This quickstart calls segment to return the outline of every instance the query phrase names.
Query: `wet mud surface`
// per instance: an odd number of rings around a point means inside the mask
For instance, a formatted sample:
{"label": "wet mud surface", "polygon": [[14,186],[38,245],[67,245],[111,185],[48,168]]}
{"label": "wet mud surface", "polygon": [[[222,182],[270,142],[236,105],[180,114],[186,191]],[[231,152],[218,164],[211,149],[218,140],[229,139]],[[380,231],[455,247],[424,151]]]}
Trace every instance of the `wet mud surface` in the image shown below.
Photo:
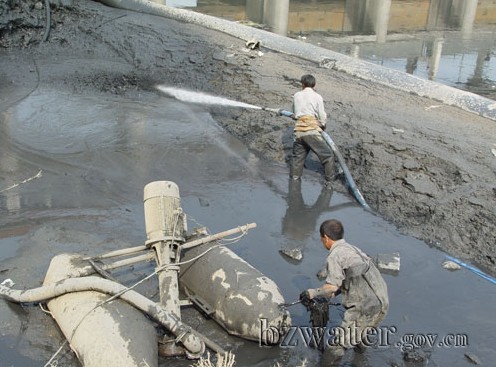
{"label": "wet mud surface", "polygon": [[[335,215],[344,221],[349,242],[357,244],[370,254],[401,252],[402,266],[399,276],[385,276],[390,289],[391,309],[384,324],[398,327],[397,340],[402,333],[468,334],[469,348],[434,348],[428,351],[433,365],[470,366],[464,354],[467,350],[487,361],[496,359],[492,346],[494,285],[466,271],[450,272],[440,267],[446,252],[496,275],[494,242],[496,187],[495,122],[434,101],[392,90],[262,48],[261,52],[245,49],[243,41],[189,24],[106,7],[89,1],[52,5],[50,38],[43,43],[45,11],[41,3],[1,1],[0,78],[0,275],[14,280],[19,290],[40,286],[51,258],[62,251],[94,254],[142,244],[145,239],[142,196],[143,185],[155,180],[170,180],[179,184],[183,208],[189,217],[189,228],[205,225],[214,233],[255,221],[259,226],[232,249],[276,282],[287,300],[295,300],[302,289],[320,284],[314,275],[325,257],[315,230],[321,221]],[[362,194],[375,213],[367,213],[355,203],[341,182],[330,195],[321,191],[321,168],[314,158],[309,159],[301,187],[289,187],[287,178],[291,141],[291,120],[261,111],[185,104],[159,94],[153,86],[161,84],[205,92],[256,105],[288,109],[301,74],[314,73],[330,116],[328,132],[337,143]],[[54,321],[37,306],[0,303],[1,365],[39,365],[46,362],[64,341]],[[305,358],[313,366],[319,358],[318,352],[302,346],[268,350],[226,335],[191,311],[186,311],[189,322],[237,354],[239,365],[254,366],[295,365]],[[399,348],[374,348],[354,363],[360,366],[403,364]],[[278,252],[282,248],[300,248],[304,255],[302,262],[290,261]],[[303,307],[291,310],[297,326],[308,322]],[[68,349],[58,358],[61,365],[79,365]],[[137,267],[133,274],[138,278],[151,269]],[[187,361],[173,360],[162,365],[190,365]],[[149,284],[143,291],[152,298],[155,284]]]}

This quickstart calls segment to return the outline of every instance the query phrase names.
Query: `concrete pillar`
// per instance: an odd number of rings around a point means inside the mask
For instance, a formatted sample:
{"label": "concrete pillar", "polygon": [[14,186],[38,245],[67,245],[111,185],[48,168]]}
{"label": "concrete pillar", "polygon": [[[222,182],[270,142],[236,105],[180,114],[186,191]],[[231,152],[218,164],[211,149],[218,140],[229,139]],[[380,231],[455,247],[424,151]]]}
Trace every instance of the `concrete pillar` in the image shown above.
{"label": "concrete pillar", "polygon": [[429,30],[443,29],[446,28],[449,22],[449,16],[451,13],[451,9],[453,5],[453,0],[431,0],[427,22],[426,29]]}
{"label": "concrete pillar", "polygon": [[465,0],[463,10],[461,17],[461,31],[463,39],[470,39],[472,35],[473,27],[476,15],[477,8],[478,4],[478,0]]}
{"label": "concrete pillar", "polygon": [[263,15],[264,9],[264,0],[247,0],[246,3],[246,13],[247,19],[259,24],[264,23],[264,19]]}
{"label": "concrete pillar", "polygon": [[391,0],[377,0],[373,3],[375,7],[375,25],[376,41],[379,43],[385,43],[386,41],[387,34],[389,22],[391,4]]}
{"label": "concrete pillar", "polygon": [[281,35],[286,36],[288,29],[289,2],[289,0],[268,0],[264,2],[264,23],[269,26],[272,32]]}
{"label": "concrete pillar", "polygon": [[368,32],[366,19],[365,19],[368,0],[346,0],[345,7],[345,17],[343,27],[343,32]]}

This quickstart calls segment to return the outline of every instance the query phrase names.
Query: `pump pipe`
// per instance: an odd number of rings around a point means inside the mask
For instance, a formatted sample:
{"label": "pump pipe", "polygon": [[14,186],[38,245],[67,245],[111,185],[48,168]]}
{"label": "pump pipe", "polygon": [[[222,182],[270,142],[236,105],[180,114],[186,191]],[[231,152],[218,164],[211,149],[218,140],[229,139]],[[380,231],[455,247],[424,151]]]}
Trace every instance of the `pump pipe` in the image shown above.
{"label": "pump pipe", "polygon": [[21,303],[36,303],[48,300],[70,293],[76,292],[93,291],[108,294],[119,298],[145,313],[158,322],[177,337],[188,351],[194,356],[198,357],[203,354],[205,346],[204,341],[208,341],[208,345],[212,345],[205,336],[196,331],[192,333],[192,328],[183,323],[175,314],[159,303],[155,303],[139,293],[120,284],[109,280],[94,276],[64,279],[54,283],[49,284],[36,288],[25,290],[16,290],[0,284],[0,297],[12,302]]}
{"label": "pump pipe", "polygon": [[[369,206],[366,202],[363,196],[357,187],[354,181],[343,157],[339,151],[336,145],[328,133],[322,130],[321,134],[325,141],[330,147],[336,156],[345,176],[348,185],[354,196],[361,206],[368,210],[371,210]],[[277,113],[278,115],[293,118],[293,113],[289,111],[281,109],[262,107],[262,110]]]}

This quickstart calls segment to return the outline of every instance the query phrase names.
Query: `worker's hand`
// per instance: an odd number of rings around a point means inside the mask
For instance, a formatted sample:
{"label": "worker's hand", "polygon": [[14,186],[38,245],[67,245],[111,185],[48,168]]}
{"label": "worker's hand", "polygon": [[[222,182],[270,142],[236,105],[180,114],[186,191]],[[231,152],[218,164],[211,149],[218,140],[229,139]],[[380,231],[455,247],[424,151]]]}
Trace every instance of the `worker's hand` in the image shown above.
{"label": "worker's hand", "polygon": [[310,305],[311,301],[310,294],[307,289],[306,291],[301,292],[299,298],[302,304],[306,307],[307,307]]}
{"label": "worker's hand", "polygon": [[314,299],[318,294],[319,293],[319,289],[310,289],[312,288],[308,289],[307,290],[310,299]]}
{"label": "worker's hand", "polygon": [[315,289],[311,289],[311,288],[304,291],[300,294],[300,299],[304,305],[308,303],[317,295],[317,290]]}

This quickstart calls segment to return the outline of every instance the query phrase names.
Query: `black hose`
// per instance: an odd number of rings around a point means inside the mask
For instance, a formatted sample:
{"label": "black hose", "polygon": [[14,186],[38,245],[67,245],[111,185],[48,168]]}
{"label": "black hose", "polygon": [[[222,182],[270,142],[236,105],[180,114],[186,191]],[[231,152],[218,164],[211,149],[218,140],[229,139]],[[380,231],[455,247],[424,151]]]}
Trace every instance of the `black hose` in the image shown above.
{"label": "black hose", "polygon": [[[343,157],[339,151],[337,146],[329,135],[324,130],[320,133],[328,145],[329,145],[333,152],[336,156],[345,176],[348,185],[354,196],[361,206],[368,210],[371,210],[369,206],[366,202],[362,194],[361,194],[354,181]],[[277,111],[279,115],[288,117],[292,117],[293,113],[289,111],[264,108],[266,110],[273,111]]]}
{"label": "black hose", "polygon": [[346,164],[343,158],[336,145],[333,141],[331,137],[323,130],[321,134],[324,139],[331,148],[336,156],[340,165],[341,165],[342,169],[351,191],[360,205],[366,209],[370,210],[369,206],[366,202],[363,196],[360,192],[356,185]]}
{"label": "black hose", "polygon": [[45,30],[42,42],[46,42],[48,39],[50,33],[51,21],[50,2],[50,0],[45,0],[46,14],[46,23]]}

